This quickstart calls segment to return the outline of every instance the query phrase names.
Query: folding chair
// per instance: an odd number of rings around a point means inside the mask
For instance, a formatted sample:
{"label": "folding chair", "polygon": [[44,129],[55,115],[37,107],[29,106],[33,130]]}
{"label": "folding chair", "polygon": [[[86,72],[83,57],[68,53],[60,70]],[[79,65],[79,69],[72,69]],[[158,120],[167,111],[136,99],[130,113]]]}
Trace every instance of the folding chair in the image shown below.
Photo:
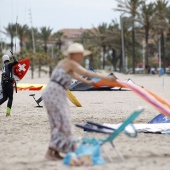
{"label": "folding chair", "polygon": [[[103,139],[96,139],[95,137],[89,138],[90,137],[85,137],[81,139],[82,143],[87,143],[91,144],[96,141],[97,142],[102,146],[103,145],[108,142],[111,144],[111,145],[115,150],[120,159],[123,161],[124,159],[123,155],[117,150],[114,144],[114,140],[120,133],[124,131],[127,136],[135,138],[137,135],[138,134],[132,123],[144,110],[144,108],[141,108],[141,107],[137,109],[116,129],[111,128],[98,123],[93,122],[89,121],[86,122],[88,123],[84,126],[85,125],[76,124],[76,128],[77,127],[84,129],[87,133],[91,132],[96,133],[100,133],[106,135],[107,135],[107,137]],[[125,129],[127,125],[131,125],[134,131],[134,133],[128,133]],[[108,157],[109,159],[110,160],[111,160],[110,157]],[[96,135],[97,134],[93,135],[96,136]],[[108,154],[106,155],[108,156]]]}

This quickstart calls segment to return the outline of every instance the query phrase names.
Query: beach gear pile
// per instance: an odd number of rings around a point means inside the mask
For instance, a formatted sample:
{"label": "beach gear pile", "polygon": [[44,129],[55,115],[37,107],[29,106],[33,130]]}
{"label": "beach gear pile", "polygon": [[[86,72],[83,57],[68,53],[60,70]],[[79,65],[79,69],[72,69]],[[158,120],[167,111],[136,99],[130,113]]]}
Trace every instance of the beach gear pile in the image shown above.
{"label": "beach gear pile", "polygon": [[94,141],[93,143],[89,144],[83,143],[77,148],[75,152],[73,152],[67,153],[67,154],[63,160],[65,165],[74,166],[86,166],[99,165],[103,165],[105,162],[102,156],[101,157],[100,144],[98,142]]}

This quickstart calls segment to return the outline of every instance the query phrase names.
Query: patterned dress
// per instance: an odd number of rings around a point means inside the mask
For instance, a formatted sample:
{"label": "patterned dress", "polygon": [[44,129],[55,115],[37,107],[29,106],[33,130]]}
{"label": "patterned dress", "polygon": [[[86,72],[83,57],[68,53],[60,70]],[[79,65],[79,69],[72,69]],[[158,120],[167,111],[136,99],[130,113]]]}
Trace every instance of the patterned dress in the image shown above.
{"label": "patterned dress", "polygon": [[56,67],[53,72],[51,78],[51,80],[47,86],[43,94],[43,100],[48,113],[49,120],[51,128],[51,138],[49,148],[50,148],[57,151],[66,153],[72,151],[74,151],[75,148],[72,134],[70,121],[69,106],[67,100],[67,94],[66,90],[69,86],[71,83],[72,77],[70,74],[66,73],[64,69],[61,67]]}

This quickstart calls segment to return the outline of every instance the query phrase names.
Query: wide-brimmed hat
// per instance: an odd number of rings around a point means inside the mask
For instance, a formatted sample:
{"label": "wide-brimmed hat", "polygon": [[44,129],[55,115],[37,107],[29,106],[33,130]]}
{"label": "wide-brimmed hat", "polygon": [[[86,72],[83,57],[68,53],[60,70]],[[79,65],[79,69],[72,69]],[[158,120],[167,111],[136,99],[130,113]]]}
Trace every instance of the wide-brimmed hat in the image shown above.
{"label": "wide-brimmed hat", "polygon": [[66,56],[67,56],[72,53],[83,53],[83,56],[86,56],[91,54],[92,53],[88,50],[85,50],[82,44],[78,43],[74,43],[70,45],[67,50],[62,53]]}

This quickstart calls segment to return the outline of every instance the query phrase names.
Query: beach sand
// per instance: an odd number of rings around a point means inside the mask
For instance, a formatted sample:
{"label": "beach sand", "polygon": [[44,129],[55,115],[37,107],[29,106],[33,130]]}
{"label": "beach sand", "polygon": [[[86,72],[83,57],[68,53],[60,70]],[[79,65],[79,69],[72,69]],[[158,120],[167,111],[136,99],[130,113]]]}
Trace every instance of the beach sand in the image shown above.
{"label": "beach sand", "polygon": [[[36,108],[36,102],[28,95],[35,93],[37,98],[41,96],[42,91],[17,91],[19,92],[14,94],[14,100],[12,110],[11,117],[7,118],[5,116],[6,103],[0,106],[0,170],[65,170],[69,169],[84,170],[104,170],[106,169],[111,170],[115,169],[128,170],[169,170],[170,150],[170,136],[168,135],[139,133],[138,138],[130,138],[123,134],[117,137],[114,144],[119,148],[125,158],[125,162],[121,162],[117,157],[115,151],[110,149],[110,144],[106,145],[106,150],[113,158],[113,162],[107,162],[104,166],[76,167],[68,167],[64,165],[62,161],[47,161],[44,156],[48,146],[50,135],[50,129],[47,114],[45,108]],[[72,128],[76,137],[81,137],[84,133],[82,130],[75,127],[76,123],[84,124],[88,120],[95,121],[101,123],[110,123],[114,124],[122,122],[131,112],[139,106],[144,106],[148,108],[135,120],[135,123],[146,123],[159,114],[159,112],[131,91],[87,91],[85,92],[72,92],[84,107],[75,107],[69,100],[71,118],[72,124]],[[162,83],[163,78],[156,75],[125,75],[118,73],[114,74],[121,80],[124,80],[130,78],[138,85],[144,86],[146,89],[154,91],[159,95],[170,101],[170,94],[169,90],[170,84],[170,76],[164,76],[164,87]],[[48,83],[49,79],[47,74],[42,74],[42,78],[38,78],[37,73],[32,81],[30,71],[20,83]]]}

